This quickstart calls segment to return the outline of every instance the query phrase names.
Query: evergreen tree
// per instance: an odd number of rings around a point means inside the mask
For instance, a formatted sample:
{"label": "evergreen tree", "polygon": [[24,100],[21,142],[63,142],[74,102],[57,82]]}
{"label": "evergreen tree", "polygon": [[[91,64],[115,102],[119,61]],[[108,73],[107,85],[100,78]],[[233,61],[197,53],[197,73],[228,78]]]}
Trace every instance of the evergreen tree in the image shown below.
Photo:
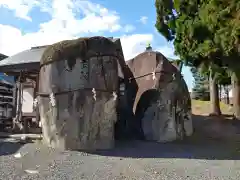
{"label": "evergreen tree", "polygon": [[208,69],[211,86],[210,90],[213,96],[212,103],[213,111],[219,109],[218,88],[217,83],[216,70],[226,65],[230,71],[231,69],[232,75],[234,100],[233,103],[236,117],[240,119],[240,61],[238,60],[240,56],[240,23],[239,19],[240,15],[240,0],[196,0],[156,0],[155,5],[157,14],[156,29],[168,40],[174,42],[176,53],[187,65],[198,68],[203,65]]}
{"label": "evergreen tree", "polygon": [[208,100],[210,99],[209,90],[209,86],[208,77],[197,70],[197,68],[193,68],[195,67],[191,68],[191,71],[193,75],[194,79],[194,86],[192,90],[192,97],[195,99],[204,100]]}

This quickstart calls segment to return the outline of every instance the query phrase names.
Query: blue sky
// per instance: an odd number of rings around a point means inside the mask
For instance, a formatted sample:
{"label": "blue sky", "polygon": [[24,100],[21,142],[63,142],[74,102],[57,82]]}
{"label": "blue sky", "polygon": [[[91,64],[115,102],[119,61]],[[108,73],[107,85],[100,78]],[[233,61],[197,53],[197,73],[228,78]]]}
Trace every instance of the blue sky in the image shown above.
{"label": "blue sky", "polygon": [[[132,58],[143,51],[147,43],[150,42],[155,50],[159,51],[167,57],[176,58],[174,54],[174,48],[172,43],[166,41],[156,30],[154,26],[155,22],[155,13],[154,0],[143,1],[141,2],[134,0],[129,1],[125,0],[118,1],[108,0],[92,0],[90,1],[84,0],[13,0],[0,0],[0,53],[11,55],[34,46],[50,44],[65,39],[70,39],[82,36],[102,35],[107,36],[120,37],[122,43],[124,54],[126,60]],[[192,89],[193,76],[187,67],[183,67],[183,74],[188,85],[189,89]]]}

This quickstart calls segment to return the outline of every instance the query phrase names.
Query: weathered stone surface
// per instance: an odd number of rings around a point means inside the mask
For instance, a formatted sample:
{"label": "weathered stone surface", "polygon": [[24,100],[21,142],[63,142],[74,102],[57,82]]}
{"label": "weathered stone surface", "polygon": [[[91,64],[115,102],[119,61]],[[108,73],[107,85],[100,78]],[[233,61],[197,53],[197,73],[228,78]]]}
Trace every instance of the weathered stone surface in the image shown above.
{"label": "weathered stone surface", "polygon": [[138,89],[135,89],[136,96],[133,107],[133,111],[135,112],[135,129],[139,129],[139,134],[143,134],[145,139],[161,142],[171,141],[178,139],[182,139],[186,136],[190,136],[193,132],[191,114],[191,105],[190,96],[185,82],[178,70],[160,53],[151,51],[152,52],[144,52],[133,59],[126,62],[133,73]]}
{"label": "weathered stone surface", "polygon": [[[117,103],[118,77],[117,50],[116,45],[107,38],[99,37],[69,41],[64,41],[64,46],[61,46],[61,42],[50,47],[44,54],[41,61],[41,66],[39,82],[39,105],[44,142],[49,146],[61,149],[82,150],[107,149],[114,147],[114,125],[117,119],[116,107]],[[83,46],[85,43],[84,52],[78,48]],[[81,53],[77,53],[78,49]],[[45,59],[50,57],[50,60]]]}

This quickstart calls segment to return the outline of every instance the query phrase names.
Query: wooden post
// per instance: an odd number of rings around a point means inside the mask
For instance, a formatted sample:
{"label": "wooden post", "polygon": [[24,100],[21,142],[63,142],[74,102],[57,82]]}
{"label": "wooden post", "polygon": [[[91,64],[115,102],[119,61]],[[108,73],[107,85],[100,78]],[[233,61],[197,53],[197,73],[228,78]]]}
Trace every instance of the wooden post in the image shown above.
{"label": "wooden post", "polygon": [[[38,94],[39,82],[39,72],[36,78],[35,94],[35,98],[38,98]],[[36,119],[39,124],[40,121],[40,116],[38,103],[36,109],[35,107],[36,115]]]}
{"label": "wooden post", "polygon": [[13,121],[13,130],[17,130],[22,129],[22,124],[20,123],[22,119],[22,111],[21,107],[22,108],[21,104],[22,102],[21,103],[22,95],[22,85],[21,80],[22,76],[22,72],[20,72],[20,75],[18,77],[17,84],[16,82],[17,88],[17,94],[16,107],[15,105],[16,109],[16,114]]}
{"label": "wooden post", "polygon": [[28,123],[29,125],[28,121],[29,123],[29,118],[27,117],[22,117],[23,125],[23,131],[25,134],[28,133]]}
{"label": "wooden post", "polygon": [[15,117],[17,113],[16,112],[17,108],[16,110],[17,102],[17,91],[18,93],[17,81],[18,77],[14,77],[14,81],[13,96],[13,100],[12,104],[13,102],[12,116]]}

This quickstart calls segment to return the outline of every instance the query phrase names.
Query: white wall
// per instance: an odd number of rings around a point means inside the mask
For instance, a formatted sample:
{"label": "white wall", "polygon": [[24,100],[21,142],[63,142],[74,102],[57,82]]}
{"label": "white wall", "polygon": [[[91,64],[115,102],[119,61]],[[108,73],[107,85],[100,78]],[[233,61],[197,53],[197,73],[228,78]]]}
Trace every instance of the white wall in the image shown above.
{"label": "white wall", "polygon": [[22,108],[22,112],[25,113],[29,113],[33,112],[33,108],[34,94],[34,88],[24,88],[23,91],[23,95]]}

